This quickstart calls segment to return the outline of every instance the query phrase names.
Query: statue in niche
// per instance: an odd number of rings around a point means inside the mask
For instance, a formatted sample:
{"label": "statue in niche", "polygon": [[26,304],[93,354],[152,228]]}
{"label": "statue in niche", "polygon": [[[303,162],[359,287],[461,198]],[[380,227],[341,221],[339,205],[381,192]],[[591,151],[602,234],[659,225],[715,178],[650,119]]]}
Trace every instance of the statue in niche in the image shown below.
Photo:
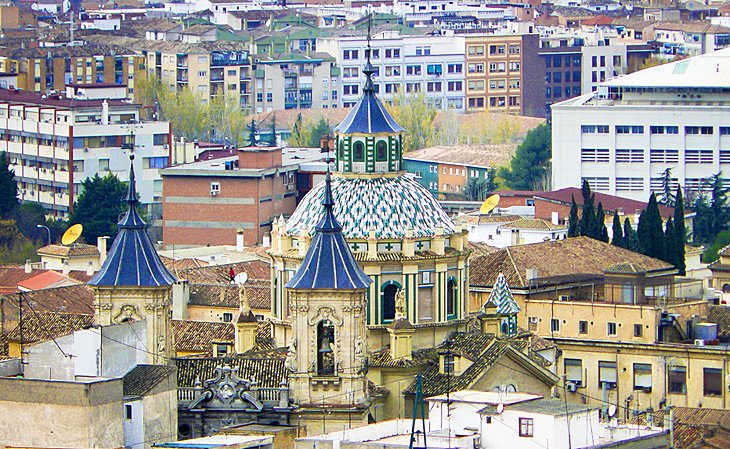
{"label": "statue in niche", "polygon": [[400,289],[396,294],[395,303],[395,319],[402,319],[406,317],[406,300],[405,293],[404,289]]}
{"label": "statue in niche", "polygon": [[297,356],[296,349],[296,339],[292,336],[289,341],[289,343],[287,352],[287,356],[285,360],[285,368],[291,372],[296,372],[296,360]]}

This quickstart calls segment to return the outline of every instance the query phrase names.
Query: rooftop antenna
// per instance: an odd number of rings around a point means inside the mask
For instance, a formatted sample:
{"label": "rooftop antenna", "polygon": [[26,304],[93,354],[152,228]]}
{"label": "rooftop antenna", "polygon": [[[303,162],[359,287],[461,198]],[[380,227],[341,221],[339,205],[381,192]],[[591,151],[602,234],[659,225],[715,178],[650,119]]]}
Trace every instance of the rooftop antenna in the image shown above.
{"label": "rooftop antenna", "polygon": [[[413,412],[412,425],[409,445],[409,449],[427,449],[425,418],[425,403],[422,388],[422,374],[419,373],[416,378],[416,388],[413,406]],[[416,422],[418,418],[418,414],[419,408],[421,415],[420,419],[422,424],[422,430],[416,431]],[[422,446],[421,443],[420,438],[422,438]]]}

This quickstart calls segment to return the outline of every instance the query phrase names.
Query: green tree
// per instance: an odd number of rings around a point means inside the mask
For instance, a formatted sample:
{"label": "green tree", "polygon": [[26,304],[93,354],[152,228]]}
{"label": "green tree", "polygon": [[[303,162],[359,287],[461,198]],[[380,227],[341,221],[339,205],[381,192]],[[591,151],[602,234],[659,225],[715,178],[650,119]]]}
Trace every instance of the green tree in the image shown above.
{"label": "green tree", "polygon": [[45,229],[39,229],[36,225],[46,225],[46,212],[40,204],[35,202],[25,202],[17,207],[14,212],[14,216],[18,230],[26,237],[31,240],[46,242],[48,238]]}
{"label": "green tree", "polygon": [[197,114],[202,117],[207,117],[210,134],[210,138],[219,140],[237,147],[244,146],[247,142],[248,138],[247,127],[247,116],[236,99],[219,95],[212,99],[207,107],[207,112],[205,105],[201,103],[202,111]]}
{"label": "green tree", "polygon": [[672,193],[672,188],[671,168],[668,168],[663,171],[661,178],[662,182],[662,195],[660,199],[659,198],[659,203],[669,207],[674,207],[676,200],[676,196]]}
{"label": "green tree", "polygon": [[715,261],[719,259],[719,252],[726,246],[730,244],[730,231],[721,231],[717,236],[714,242],[709,246],[705,250],[702,255],[702,262],[706,263],[710,263]]}
{"label": "green tree", "polygon": [[579,235],[584,236],[593,237],[596,228],[595,223],[596,218],[595,215],[594,196],[591,192],[589,183],[584,179],[581,190],[583,201],[582,212],[579,224]]}
{"label": "green tree", "polygon": [[631,224],[630,220],[627,216],[624,221],[624,226],[623,228],[624,232],[624,236],[625,248],[635,252],[639,252],[639,240],[638,235]]}
{"label": "green tree", "polygon": [[308,148],[320,148],[320,142],[321,138],[331,132],[331,126],[324,118],[320,118],[319,122],[310,126],[309,133]]}
{"label": "green tree", "polygon": [[687,240],[686,230],[684,216],[684,200],[682,191],[680,186],[678,186],[675,197],[674,224],[675,237],[676,255],[676,265],[679,275],[686,275],[686,267],[685,254],[686,256],[685,244]]}
{"label": "green tree", "polygon": [[426,95],[424,92],[414,93],[405,93],[402,89],[398,94],[394,95],[392,105],[386,105],[386,107],[395,120],[405,129],[404,136],[403,151],[405,152],[418,150],[426,147],[431,144],[434,127],[433,124],[438,110],[430,104]]}
{"label": "green tree", "polygon": [[612,229],[613,236],[611,244],[620,247],[625,248],[626,246],[623,234],[623,231],[618,211],[617,209],[614,213]]}
{"label": "green tree", "polygon": [[675,247],[677,240],[676,232],[673,220],[671,217],[666,221],[665,227],[664,234],[665,243],[664,260],[669,263],[676,267],[677,267],[677,250],[676,252]]}
{"label": "green tree", "polygon": [[0,152],[0,218],[8,218],[18,204],[18,193],[17,184],[15,180],[15,175],[14,170],[10,169],[6,152]]}
{"label": "green tree", "polygon": [[714,174],[706,183],[711,193],[709,203],[704,195],[698,195],[695,200],[694,207],[696,215],[694,222],[694,241],[700,243],[708,243],[713,242],[718,234],[723,231],[728,230],[728,218],[730,217],[728,209],[728,193],[729,189],[724,187],[719,174]]}
{"label": "green tree", "polygon": [[594,228],[590,237],[608,243],[609,239],[607,231],[605,224],[605,213],[601,202],[599,201],[595,216],[594,224]]}
{"label": "green tree", "polygon": [[277,140],[276,115],[272,114],[271,126],[270,129],[271,135],[269,145],[273,147],[277,147]]}
{"label": "green tree", "polygon": [[491,191],[489,188],[489,183],[487,179],[479,178],[469,178],[466,183],[463,190],[463,196],[466,201],[481,201],[485,200]]}
{"label": "green tree", "polygon": [[664,234],[661,217],[655,195],[652,192],[646,209],[641,213],[637,229],[640,245],[640,252],[648,256],[663,260],[665,260],[665,247]]}
{"label": "green tree", "polygon": [[571,207],[569,216],[569,220],[568,237],[576,237],[580,235],[579,228],[578,206],[573,195],[571,195]]}
{"label": "green tree", "polygon": [[16,264],[25,262],[27,260],[37,260],[36,246],[24,236],[19,231],[14,220],[0,220],[0,263],[12,263]]}
{"label": "green tree", "polygon": [[544,123],[529,131],[526,135],[524,141],[518,146],[514,155],[511,160],[509,168],[503,166],[500,170],[500,176],[509,188],[520,190],[531,190],[537,185],[543,184],[545,175],[550,170],[551,146],[551,129],[548,124]]}
{"label": "green tree", "polygon": [[[310,142],[311,135],[310,134],[311,128],[304,123],[303,118],[301,113],[299,113],[294,123],[292,130],[291,136],[289,141],[289,145],[295,147],[308,147]],[[318,143],[314,147],[319,147]]]}
{"label": "green tree", "polygon": [[99,236],[109,236],[112,241],[117,232],[117,224],[122,213],[126,211],[127,205],[122,201],[127,189],[126,184],[110,173],[102,178],[97,174],[92,178],[88,178],[82,182],[83,192],[79,195],[70,218],[70,223],[81,223],[84,229],[83,234],[85,241],[94,244]]}

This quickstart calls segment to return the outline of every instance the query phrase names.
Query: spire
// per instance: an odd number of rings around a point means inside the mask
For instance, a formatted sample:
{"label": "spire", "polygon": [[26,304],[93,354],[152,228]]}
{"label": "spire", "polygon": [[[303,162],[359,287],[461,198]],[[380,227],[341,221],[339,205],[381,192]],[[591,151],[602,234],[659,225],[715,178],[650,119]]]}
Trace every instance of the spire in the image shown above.
{"label": "spire", "polygon": [[87,284],[94,286],[129,286],[148,287],[169,286],[177,279],[169,272],[160,259],[146,230],[146,224],[137,211],[137,207],[139,202],[136,190],[136,182],[133,164],[135,154],[130,154],[130,166],[128,190],[124,199],[128,204],[128,210],[118,224],[118,231],[108,255],[100,269]]}

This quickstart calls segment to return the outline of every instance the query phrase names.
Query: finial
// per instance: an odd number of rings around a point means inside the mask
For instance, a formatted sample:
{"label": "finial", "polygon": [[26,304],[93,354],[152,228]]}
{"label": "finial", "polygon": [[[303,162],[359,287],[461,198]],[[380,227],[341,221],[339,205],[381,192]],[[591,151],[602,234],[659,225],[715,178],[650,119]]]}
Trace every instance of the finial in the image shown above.
{"label": "finial", "polygon": [[133,163],[135,156],[131,152],[129,156],[130,161],[129,182],[128,187],[128,191],[125,200],[127,202],[131,205],[136,204],[138,200],[136,189],[136,183]]}
{"label": "finial", "polygon": [[367,40],[366,57],[366,64],[362,72],[366,75],[366,82],[364,87],[364,91],[369,92],[374,92],[374,87],[372,79],[372,75],[375,71],[375,69],[371,62],[371,34],[372,12],[368,16]]}

